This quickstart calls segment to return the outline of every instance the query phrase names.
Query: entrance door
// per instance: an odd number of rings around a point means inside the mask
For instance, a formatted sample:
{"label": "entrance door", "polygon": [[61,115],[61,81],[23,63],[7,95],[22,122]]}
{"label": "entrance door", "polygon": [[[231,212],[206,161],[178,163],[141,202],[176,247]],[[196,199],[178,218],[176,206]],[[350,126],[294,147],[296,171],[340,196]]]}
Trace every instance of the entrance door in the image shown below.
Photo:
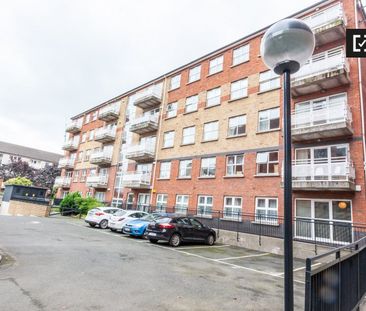
{"label": "entrance door", "polygon": [[148,212],[150,204],[150,194],[144,193],[140,193],[138,196],[138,204],[137,202],[138,210],[139,210],[143,211]]}

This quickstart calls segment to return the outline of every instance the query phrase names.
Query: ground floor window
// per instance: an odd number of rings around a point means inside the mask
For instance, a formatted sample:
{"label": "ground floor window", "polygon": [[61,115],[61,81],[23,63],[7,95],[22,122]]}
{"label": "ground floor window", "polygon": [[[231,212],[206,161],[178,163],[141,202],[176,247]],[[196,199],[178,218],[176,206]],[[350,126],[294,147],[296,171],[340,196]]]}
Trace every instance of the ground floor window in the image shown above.
{"label": "ground floor window", "polygon": [[65,198],[69,193],[69,191],[63,191],[62,194],[62,198]]}
{"label": "ground floor window", "polygon": [[156,211],[163,212],[165,212],[166,211],[168,196],[167,194],[157,194],[156,205]]}
{"label": "ground floor window", "polygon": [[112,207],[116,207],[121,208],[123,207],[123,199],[119,198],[113,198],[111,204]]}
{"label": "ground floor window", "polygon": [[94,196],[95,198],[96,199],[101,202],[104,202],[105,200],[105,192],[100,192],[96,191]]}
{"label": "ground floor window", "polygon": [[240,220],[241,218],[242,204],[242,198],[240,197],[231,196],[228,196],[224,197],[224,205],[223,218],[231,219],[236,220]]}
{"label": "ground floor window", "polygon": [[213,198],[212,196],[200,195],[198,196],[197,215],[204,216],[212,216]]}
{"label": "ground floor window", "polygon": [[350,200],[314,199],[296,199],[295,237],[314,240],[321,242],[342,243],[350,243],[353,241],[352,218],[352,209]]}
{"label": "ground floor window", "polygon": [[181,214],[186,214],[188,209],[189,196],[187,195],[177,195],[176,197],[175,212]]}
{"label": "ground floor window", "polygon": [[276,198],[261,197],[257,197],[255,203],[256,201],[255,211],[256,217],[256,222],[276,224],[278,223],[278,199]]}
{"label": "ground floor window", "polygon": [[138,195],[138,199],[137,206],[139,210],[147,212],[149,211],[150,203],[150,194],[145,193],[141,193]]}

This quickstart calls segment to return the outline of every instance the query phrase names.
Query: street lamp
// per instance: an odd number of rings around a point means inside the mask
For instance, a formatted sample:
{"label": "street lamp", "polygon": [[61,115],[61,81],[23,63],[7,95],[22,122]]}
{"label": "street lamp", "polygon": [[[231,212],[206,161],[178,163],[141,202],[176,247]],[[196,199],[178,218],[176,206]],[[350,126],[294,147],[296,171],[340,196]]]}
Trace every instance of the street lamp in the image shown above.
{"label": "street lamp", "polygon": [[315,38],[313,33],[307,24],[300,20],[296,19],[284,19],[271,26],[266,32],[262,38],[260,50],[262,58],[265,64],[277,74],[284,76],[283,99],[284,115],[284,215],[284,291],[284,310],[289,311],[293,311],[293,271],[292,218],[292,181],[291,146],[291,112],[290,83],[290,74],[297,72],[300,68],[310,57],[314,51],[315,43]]}

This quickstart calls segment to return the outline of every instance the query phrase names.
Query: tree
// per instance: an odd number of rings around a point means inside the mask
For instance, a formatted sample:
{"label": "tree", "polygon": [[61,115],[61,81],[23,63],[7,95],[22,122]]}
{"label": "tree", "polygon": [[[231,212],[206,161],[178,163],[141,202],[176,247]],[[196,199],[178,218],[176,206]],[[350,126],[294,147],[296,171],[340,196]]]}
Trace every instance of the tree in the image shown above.
{"label": "tree", "polygon": [[87,214],[87,212],[91,209],[96,207],[103,206],[103,204],[96,199],[91,197],[83,198],[81,196],[78,192],[74,192],[69,194],[64,197],[60,204],[60,209],[62,214],[65,215],[69,215],[72,213],[76,213]]}
{"label": "tree", "polygon": [[29,166],[30,165],[26,162],[22,161],[18,160],[20,161],[15,161],[5,165],[0,166],[0,178],[1,178],[5,181],[6,181],[11,178],[20,177],[24,177],[31,180],[34,180],[36,170]]}
{"label": "tree", "polygon": [[7,185],[19,185],[28,186],[32,186],[32,181],[30,179],[23,177],[17,177],[9,179],[4,183]]}
{"label": "tree", "polygon": [[52,189],[54,184],[55,178],[60,175],[61,172],[60,169],[55,166],[47,166],[42,169],[36,170],[34,176],[33,181],[35,185],[41,187],[45,187],[49,189]]}

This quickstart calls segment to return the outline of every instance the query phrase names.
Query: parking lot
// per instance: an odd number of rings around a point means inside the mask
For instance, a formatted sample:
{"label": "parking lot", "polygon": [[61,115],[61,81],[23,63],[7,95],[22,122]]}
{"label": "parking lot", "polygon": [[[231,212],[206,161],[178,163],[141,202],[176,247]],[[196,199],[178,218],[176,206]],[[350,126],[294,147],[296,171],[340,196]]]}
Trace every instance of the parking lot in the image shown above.
{"label": "parking lot", "polygon": [[[172,248],[165,243],[151,244],[147,240],[131,238],[125,235],[87,226],[83,221],[66,217],[44,219],[31,217],[18,217],[2,216],[0,220],[0,250],[10,255],[11,260],[0,268],[0,302],[10,307],[6,310],[126,310],[132,308],[151,310],[158,308],[162,310],[258,310],[281,310],[283,306],[283,258],[277,255],[224,245],[207,246],[203,245],[185,244],[177,248]],[[295,260],[294,267],[296,309],[303,310],[304,280],[304,260]]]}

